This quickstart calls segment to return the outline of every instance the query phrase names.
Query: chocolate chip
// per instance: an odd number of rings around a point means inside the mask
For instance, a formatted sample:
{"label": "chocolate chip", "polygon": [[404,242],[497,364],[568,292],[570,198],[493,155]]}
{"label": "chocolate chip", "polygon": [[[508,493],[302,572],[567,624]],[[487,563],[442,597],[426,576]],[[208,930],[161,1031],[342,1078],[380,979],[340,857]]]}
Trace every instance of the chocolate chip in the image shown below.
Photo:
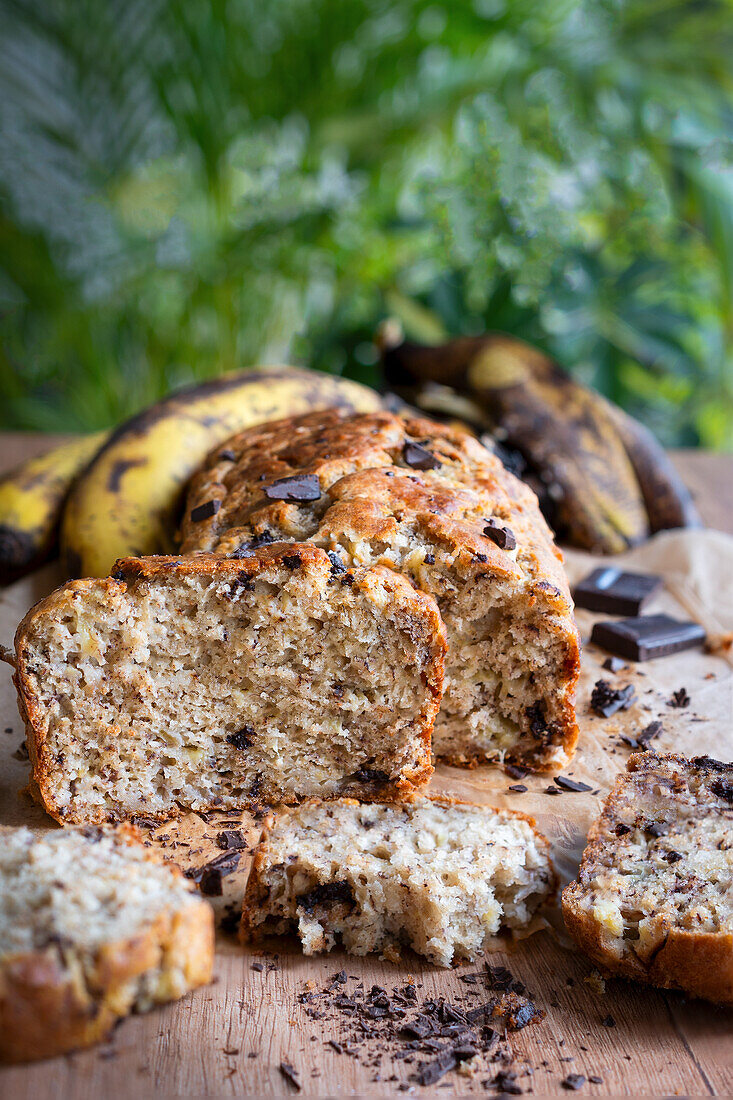
{"label": "chocolate chip", "polygon": [[525,715],[529,721],[531,734],[541,741],[546,740],[546,735],[549,731],[544,711],[544,704],[541,700],[536,702],[525,708]]}
{"label": "chocolate chip", "polygon": [[592,790],[592,787],[582,782],[576,781],[564,776],[555,776],[552,781],[564,791],[575,792],[587,792]]}
{"label": "chocolate chip", "polygon": [[514,785],[509,785],[507,789],[515,793],[525,793],[528,789],[526,785],[520,784],[512,784]]}
{"label": "chocolate chip", "polygon": [[660,577],[648,574],[626,573],[612,566],[597,568],[576,586],[573,593],[576,606],[598,612],[604,612],[621,616],[638,616],[646,602],[659,588],[662,582]]}
{"label": "chocolate chip", "polygon": [[610,656],[603,661],[602,667],[608,671],[615,673],[619,672],[626,667],[626,663],[622,658]]}
{"label": "chocolate chip", "polygon": [[384,785],[390,781],[391,777],[386,771],[365,766],[363,766],[346,778],[350,781],[368,784]]}
{"label": "chocolate chip", "polygon": [[729,802],[733,802],[733,784],[727,780],[720,778],[713,781],[710,785],[711,791],[719,797]]}
{"label": "chocolate chip", "polygon": [[631,832],[631,827],[623,823],[619,822],[615,826],[613,831],[617,837],[620,837],[627,834]]}
{"label": "chocolate chip", "polygon": [[639,661],[649,660],[703,645],[706,635],[704,630],[698,623],[678,621],[666,615],[655,615],[596,623],[591,633],[591,642],[611,652],[630,660]]}
{"label": "chocolate chip", "polygon": [[332,551],[327,551],[327,555],[331,563],[331,568],[330,570],[331,574],[335,576],[346,572],[346,567],[338,554]]}
{"label": "chocolate chip", "polygon": [[616,1022],[613,1016],[609,1014],[601,1021],[602,1025],[609,1028],[612,1028],[616,1026]]}
{"label": "chocolate chip", "polygon": [[441,461],[430,451],[420,444],[408,440],[403,447],[403,458],[407,466],[415,469],[424,470],[439,469],[442,465]]}
{"label": "chocolate chip", "polygon": [[246,557],[254,550],[274,542],[274,537],[269,530],[264,530],[262,533],[254,535],[251,539],[246,542],[241,544],[231,555],[232,558],[239,559]]}
{"label": "chocolate chip", "polygon": [[319,500],[321,496],[320,484],[317,475],[294,475],[277,480],[264,488],[264,492],[269,499],[296,502],[307,502]]}
{"label": "chocolate chip", "polygon": [[502,525],[493,518],[486,520],[486,524],[483,529],[483,534],[494,542],[500,548],[506,551],[511,551],[515,549],[517,545],[517,541],[515,536],[511,529]]}
{"label": "chocolate chip", "polygon": [[241,729],[231,734],[227,735],[226,741],[235,748],[241,751],[251,748],[254,743],[255,735],[255,731],[253,727],[245,724]]}
{"label": "chocolate chip", "polygon": [[350,572],[345,572],[339,579],[341,584],[345,586],[353,586],[355,579],[354,574]]}
{"label": "chocolate chip", "polygon": [[646,822],[643,826],[644,832],[653,838],[657,839],[665,835],[665,827],[657,822]]}
{"label": "chocolate chip", "polygon": [[190,518],[192,522],[199,522],[212,517],[219,512],[221,505],[221,500],[210,500],[192,509],[190,513]]}
{"label": "chocolate chip", "polygon": [[682,860],[683,856],[678,852],[674,850],[669,850],[661,854],[663,859],[670,864],[672,864]]}
{"label": "chocolate chip", "polygon": [[431,565],[435,563],[435,556],[431,553],[426,553],[423,560],[425,564]]}
{"label": "chocolate chip", "polygon": [[608,681],[601,679],[595,683],[591,696],[590,705],[593,712],[600,717],[609,717],[620,711],[627,710],[633,702],[636,690],[632,684],[619,689],[613,688]]}
{"label": "chocolate chip", "polygon": [[346,881],[338,881],[318,885],[309,892],[296,896],[296,905],[306,912],[310,912],[318,906],[327,906],[339,903],[344,903],[353,906],[355,903],[352,886]]}
{"label": "chocolate chip", "polygon": [[228,461],[232,462],[236,461],[236,456],[235,452],[230,449],[226,448],[219,452],[218,459],[221,461]]}
{"label": "chocolate chip", "polygon": [[297,555],[283,555],[282,561],[285,567],[292,571],[298,569],[301,564],[301,558]]}

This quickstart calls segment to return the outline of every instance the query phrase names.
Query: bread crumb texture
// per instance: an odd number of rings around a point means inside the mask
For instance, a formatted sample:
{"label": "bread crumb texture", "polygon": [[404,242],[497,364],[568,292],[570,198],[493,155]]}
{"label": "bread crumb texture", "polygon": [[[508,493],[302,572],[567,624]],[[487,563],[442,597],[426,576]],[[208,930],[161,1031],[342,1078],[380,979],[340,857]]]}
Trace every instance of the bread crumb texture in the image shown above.
{"label": "bread crumb texture", "polygon": [[242,938],[297,931],[307,955],[328,951],[339,942],[354,955],[378,951],[388,960],[398,960],[400,944],[408,946],[437,965],[448,966],[456,959],[474,959],[501,928],[522,929],[554,889],[554,876],[547,843],[530,820],[518,814],[444,800],[421,799],[409,804],[363,804],[347,799],[329,803],[314,801],[278,812],[266,827],[248,882],[242,918]]}
{"label": "bread crumb texture", "polygon": [[119,1018],[178,998],[211,979],[215,928],[212,909],[176,869],[152,857],[136,837],[137,830],[126,826],[106,831],[93,827],[49,832],[39,836],[24,828],[0,830],[0,1059],[20,1062],[50,1056],[103,1039]]}
{"label": "bread crumb texture", "polygon": [[704,756],[690,759],[674,754],[661,755],[650,751],[630,757],[627,773],[620,776],[590,833],[577,880],[563,893],[563,911],[568,928],[580,946],[605,970],[670,988],[679,988],[712,1000],[733,1003],[733,766]]}
{"label": "bread crumb texture", "polygon": [[347,566],[382,564],[405,575],[418,588],[436,597],[449,639],[445,694],[434,733],[434,750],[443,760],[460,765],[507,757],[543,770],[564,764],[578,739],[573,700],[579,668],[579,645],[570,596],[559,553],[533,493],[468,433],[426,420],[403,418],[384,412],[354,416],[332,409],[251,428],[215,450],[190,484],[182,529],[183,553],[214,552],[241,558],[269,539],[310,541],[329,551]]}
{"label": "bread crumb texture", "polygon": [[290,545],[264,547],[242,562],[203,557],[127,559],[112,578],[70,582],[33,609],[18,631],[16,681],[27,726],[35,790],[46,808],[61,822],[102,822],[137,813],[164,817],[181,809],[229,809],[314,795],[404,796],[424,783],[431,773],[430,734],[442,691],[445,635],[436,604],[397,574],[383,568],[336,571],[323,549]]}

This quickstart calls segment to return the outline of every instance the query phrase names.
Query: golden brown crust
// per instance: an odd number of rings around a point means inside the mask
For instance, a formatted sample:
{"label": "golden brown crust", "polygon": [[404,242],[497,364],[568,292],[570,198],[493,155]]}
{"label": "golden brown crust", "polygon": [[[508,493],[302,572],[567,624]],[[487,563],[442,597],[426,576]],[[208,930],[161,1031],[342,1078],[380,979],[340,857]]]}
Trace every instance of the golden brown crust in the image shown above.
{"label": "golden brown crust", "polygon": [[[75,948],[51,944],[45,948],[0,958],[0,1062],[17,1063],[47,1058],[91,1045],[105,1038],[120,1019],[150,1001],[163,1004],[211,981],[214,957],[214,912],[202,898],[181,911],[162,911],[148,927],[131,937],[104,945],[98,952],[91,970],[84,968]],[[137,831],[123,825],[116,832],[127,843],[136,843]],[[145,850],[145,857],[157,863],[161,859]],[[169,865],[176,876],[181,876],[179,869]]]}
{"label": "golden brown crust", "polygon": [[[238,933],[240,942],[246,943],[266,936],[266,932],[253,919],[253,915],[260,907],[267,893],[261,882],[261,871],[266,862],[267,844],[267,834],[274,824],[277,814],[272,811],[263,819],[260,839],[254,851],[242,904],[242,911]],[[551,856],[551,845],[545,836],[538,830],[535,818],[518,810],[508,809],[500,809],[447,795],[426,795],[424,800],[446,806],[455,805],[463,805],[523,820],[531,827],[537,841],[544,847],[547,856],[551,878],[548,904],[555,898],[558,884],[557,874]],[[358,806],[360,802],[349,797],[337,800],[342,804]],[[307,800],[314,803],[318,800]]]}
{"label": "golden brown crust", "polygon": [[[17,629],[15,638],[16,660],[15,682],[20,716],[24,722],[31,769],[30,793],[60,824],[101,823],[120,819],[101,810],[95,815],[76,815],[57,805],[50,783],[54,765],[45,752],[46,725],[43,707],[31,688],[28,664],[27,643],[37,615],[56,609],[63,609],[71,596],[104,586],[110,591],[134,587],[160,576],[209,576],[222,579],[252,577],[285,558],[298,558],[303,568],[330,576],[332,564],[325,551],[312,544],[275,543],[257,549],[241,560],[232,560],[213,555],[178,557],[172,555],[122,559],[116,562],[110,578],[71,580],[31,608]],[[434,599],[414,588],[405,577],[381,566],[350,570],[353,576],[352,591],[369,591],[380,585],[390,593],[394,615],[401,621],[409,620],[413,633],[417,631],[433,656],[423,675],[423,682],[429,694],[429,702],[418,735],[422,748],[414,767],[386,783],[354,782],[352,791],[367,801],[373,798],[390,801],[409,799],[425,786],[433,772],[431,745],[432,727],[442,698],[445,657],[447,646],[444,626]],[[257,796],[259,801],[278,800],[279,794],[263,786]],[[167,813],[145,812],[148,817],[164,820],[183,812],[180,808]]]}
{"label": "golden brown crust", "polygon": [[[564,658],[558,681],[558,714],[553,719],[552,744],[570,756],[579,737],[573,700],[580,667],[579,640],[562,560],[533,493],[467,432],[423,419],[404,419],[387,412],[359,415],[330,410],[261,425],[239,434],[214,450],[190,483],[181,534],[182,552],[239,555],[268,538],[310,540],[333,550],[351,544],[398,545],[408,531],[439,552],[462,584],[487,577],[516,586],[526,594],[528,613],[541,615],[549,633],[562,643]],[[315,478],[320,496],[316,501],[272,501],[264,490],[275,482],[293,476]],[[557,764],[545,745],[523,745],[516,758],[542,771]],[[517,541],[516,553],[504,550],[486,534],[488,519],[509,526]],[[439,465],[433,469],[421,469],[407,463],[408,450],[416,443],[427,449]],[[445,761],[469,767],[486,761],[486,752],[469,750],[456,755],[440,753]],[[201,521],[196,510],[213,501],[219,511]],[[413,581],[432,592],[430,577],[413,576]]]}
{"label": "golden brown crust", "polygon": [[[627,762],[627,772],[620,774],[604,805],[599,817],[590,828],[579,871],[578,880],[569,884],[562,894],[562,908],[565,924],[574,941],[606,974],[614,974],[664,988],[683,990],[695,996],[718,1003],[733,1005],[733,934],[727,931],[709,932],[669,927],[660,945],[647,960],[619,945],[619,940],[597,921],[586,905],[588,887],[602,854],[620,848],[616,825],[628,815],[629,785],[633,778],[654,785],[674,795],[677,769],[715,779],[723,775],[733,780],[733,765],[701,757],[690,759],[678,754],[659,754],[649,751],[632,755]],[[711,812],[721,813],[726,800],[722,800],[720,806],[711,806]],[[637,808],[643,812],[640,801]]]}

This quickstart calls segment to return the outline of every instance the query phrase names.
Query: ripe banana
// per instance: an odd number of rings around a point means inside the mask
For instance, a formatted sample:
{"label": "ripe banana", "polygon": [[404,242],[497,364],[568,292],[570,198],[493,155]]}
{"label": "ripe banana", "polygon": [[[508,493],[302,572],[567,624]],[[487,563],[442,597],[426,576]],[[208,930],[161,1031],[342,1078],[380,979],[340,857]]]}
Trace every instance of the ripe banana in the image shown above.
{"label": "ripe banana", "polygon": [[517,339],[500,334],[457,339],[438,348],[406,343],[393,344],[382,338],[382,355],[387,381],[425,411],[464,416],[478,431],[489,429],[497,442],[519,453],[526,469],[520,475],[537,489],[543,509],[559,537],[579,547],[600,553],[617,553],[645,539],[652,532],[669,526],[690,525],[697,519],[689,494],[651,433],[592,390],[575,381],[540,351]]}
{"label": "ripe banana", "polygon": [[108,433],[100,432],[74,440],[19,465],[0,479],[0,584],[6,584],[20,577],[38,565],[50,555],[54,547],[64,502],[74,479],[89,462],[102,444]]}
{"label": "ripe banana", "polygon": [[118,427],[73,488],[64,511],[61,536],[62,553],[68,572],[76,576],[105,576],[117,558],[170,551],[184,485],[210,450],[233,434],[255,424],[333,406],[364,412],[379,410],[382,401],[376,392],[353,381],[294,367],[275,367],[228,374],[190,389],[172,395]]}

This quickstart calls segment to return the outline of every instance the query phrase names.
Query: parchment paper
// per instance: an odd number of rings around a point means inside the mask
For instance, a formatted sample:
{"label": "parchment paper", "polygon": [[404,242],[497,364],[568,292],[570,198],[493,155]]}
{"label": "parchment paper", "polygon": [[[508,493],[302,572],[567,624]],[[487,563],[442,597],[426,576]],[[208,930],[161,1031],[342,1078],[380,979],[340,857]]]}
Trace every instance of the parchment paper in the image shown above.
{"label": "parchment paper", "polygon": [[[733,631],[733,537],[714,531],[680,531],[661,534],[643,546],[612,560],[632,569],[660,574],[665,586],[644,611],[663,612],[700,622],[708,632],[713,651],[693,650],[642,664],[630,664],[615,676],[601,667],[607,654],[587,642],[595,619],[609,617],[579,610],[577,616],[583,642],[582,669],[577,701],[580,737],[575,757],[560,773],[592,785],[592,793],[546,794],[547,786],[553,786],[550,775],[530,775],[520,780],[507,776],[500,767],[482,767],[471,771],[439,766],[429,789],[486,804],[516,808],[533,815],[552,843],[555,861],[563,883],[575,875],[587,832],[618,772],[623,770],[631,750],[619,741],[622,734],[633,737],[656,718],[663,722],[664,731],[653,744],[656,749],[695,755],[706,753],[727,761],[733,759],[733,652],[723,636]],[[28,779],[28,764],[22,757],[23,730],[17,711],[9,667],[0,669],[0,825],[26,824],[39,828],[57,827],[22,791]],[[214,840],[223,820],[231,821],[239,815],[190,815],[154,830],[154,836],[181,865],[200,864],[219,852]],[[50,566],[4,591],[0,599],[0,643],[11,647],[15,628],[27,609],[61,580],[56,567]],[[618,688],[632,682],[637,698],[629,710],[606,719],[594,716],[588,707],[594,681],[604,678]],[[607,560],[567,550],[565,563],[571,584]],[[248,869],[245,857],[237,873],[228,877],[221,905],[237,895]],[[670,707],[671,693],[685,686],[691,700],[687,708]],[[258,825],[244,813],[241,821],[253,839],[258,832]],[[524,793],[511,793],[507,787],[520,781],[529,789]]]}

